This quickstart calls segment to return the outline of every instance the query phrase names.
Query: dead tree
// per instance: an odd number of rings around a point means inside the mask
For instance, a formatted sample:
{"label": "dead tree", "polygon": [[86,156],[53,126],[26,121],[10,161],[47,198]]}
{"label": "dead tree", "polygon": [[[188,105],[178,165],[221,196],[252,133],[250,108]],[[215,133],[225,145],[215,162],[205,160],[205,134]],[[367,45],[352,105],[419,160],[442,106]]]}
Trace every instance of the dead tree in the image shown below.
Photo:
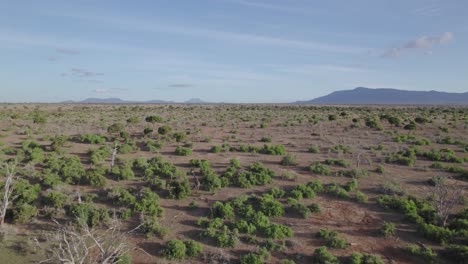
{"label": "dead tree", "polygon": [[446,177],[436,177],[433,190],[431,195],[429,196],[429,200],[435,208],[437,216],[438,216],[440,225],[444,227],[446,226],[450,214],[453,208],[458,204],[462,202],[464,198],[463,193],[465,188],[461,185],[449,184]]}
{"label": "dead tree", "polygon": [[3,194],[0,206],[0,227],[3,227],[7,210],[10,204],[15,198],[13,194],[14,188],[14,184],[17,179],[16,170],[17,163],[16,161],[11,164],[9,163],[2,163],[0,169],[4,171],[6,179],[5,180],[3,186]]}
{"label": "dead tree", "polygon": [[128,232],[121,232],[121,223],[115,216],[107,228],[99,229],[94,229],[85,224],[77,225],[64,225],[54,220],[57,225],[57,230],[49,239],[52,243],[52,247],[48,250],[49,258],[40,262],[42,263],[72,263],[80,264],[89,263],[110,264],[117,263],[121,257],[133,249],[128,242],[127,235],[140,227],[139,226]]}
{"label": "dead tree", "polygon": [[111,169],[112,169],[114,165],[116,156],[117,154],[118,148],[118,144],[119,143],[115,142],[114,147],[112,150],[111,163],[111,167],[110,165]]}

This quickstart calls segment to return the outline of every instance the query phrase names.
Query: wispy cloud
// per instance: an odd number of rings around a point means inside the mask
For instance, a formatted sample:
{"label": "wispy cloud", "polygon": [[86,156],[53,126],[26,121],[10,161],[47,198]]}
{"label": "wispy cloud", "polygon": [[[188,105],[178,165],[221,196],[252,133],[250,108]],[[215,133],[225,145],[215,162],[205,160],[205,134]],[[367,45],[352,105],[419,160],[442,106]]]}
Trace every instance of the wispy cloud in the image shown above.
{"label": "wispy cloud", "polygon": [[120,88],[96,88],[98,89],[93,89],[92,92],[98,94],[115,94],[123,92],[128,91],[128,89]]}
{"label": "wispy cloud", "polygon": [[225,30],[214,29],[203,27],[199,27],[183,24],[170,23],[162,21],[144,21],[133,18],[113,17],[107,17],[78,14],[53,14],[56,16],[63,16],[70,18],[98,23],[102,25],[106,24],[114,27],[120,29],[128,30],[133,32],[137,31],[151,33],[160,33],[171,34],[194,37],[205,39],[213,39],[242,44],[265,46],[278,47],[293,49],[312,50],[312,51],[336,53],[359,53],[363,54],[371,48],[365,47],[361,47],[319,42],[321,41],[295,39],[276,36],[236,32]]}
{"label": "wispy cloud", "polygon": [[251,7],[264,9],[277,11],[284,12],[299,14],[306,14],[304,15],[316,14],[320,12],[321,11],[304,8],[292,7],[289,2],[288,5],[277,5],[269,3],[256,1],[240,0],[224,0],[225,2]]}
{"label": "wispy cloud", "polygon": [[88,70],[77,68],[72,68],[70,72],[72,76],[82,78],[87,78],[92,77],[105,75],[103,73],[95,72],[90,71]]}
{"label": "wispy cloud", "polygon": [[386,51],[382,55],[382,57],[389,58],[396,58],[400,57],[403,53],[411,51],[422,50],[427,54],[432,52],[431,50],[434,46],[444,44],[450,43],[454,38],[454,34],[451,32],[445,32],[440,35],[436,36],[423,36],[416,39],[412,40],[401,46],[392,48]]}
{"label": "wispy cloud", "polygon": [[183,83],[176,83],[174,84],[169,84],[168,87],[173,88],[187,88],[195,86],[193,84]]}
{"label": "wispy cloud", "polygon": [[441,15],[442,9],[441,5],[439,0],[428,0],[425,5],[419,7],[414,10],[414,14],[418,16],[423,16],[432,17]]}
{"label": "wispy cloud", "polygon": [[360,66],[354,65],[348,65],[350,66],[345,65],[323,64],[308,64],[304,65],[281,66],[276,66],[278,69],[278,71],[290,73],[305,74],[312,74],[316,73],[320,71],[338,72],[345,73],[351,73],[366,72],[370,71],[370,70]]}
{"label": "wispy cloud", "polygon": [[64,48],[57,48],[54,50],[58,53],[64,54],[67,55],[76,55],[80,54],[80,52],[76,50],[72,49]]}

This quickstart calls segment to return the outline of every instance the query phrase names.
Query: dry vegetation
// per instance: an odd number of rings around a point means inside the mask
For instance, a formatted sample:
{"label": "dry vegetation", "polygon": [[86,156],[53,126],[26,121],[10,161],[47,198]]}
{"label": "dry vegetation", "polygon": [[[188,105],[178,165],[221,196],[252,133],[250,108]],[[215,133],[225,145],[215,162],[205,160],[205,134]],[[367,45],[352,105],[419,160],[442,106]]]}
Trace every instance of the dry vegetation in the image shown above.
{"label": "dry vegetation", "polygon": [[274,105],[26,105],[0,104],[0,224],[0,263],[209,263],[468,263],[468,209],[465,204],[468,175],[468,108],[414,107],[325,107]]}

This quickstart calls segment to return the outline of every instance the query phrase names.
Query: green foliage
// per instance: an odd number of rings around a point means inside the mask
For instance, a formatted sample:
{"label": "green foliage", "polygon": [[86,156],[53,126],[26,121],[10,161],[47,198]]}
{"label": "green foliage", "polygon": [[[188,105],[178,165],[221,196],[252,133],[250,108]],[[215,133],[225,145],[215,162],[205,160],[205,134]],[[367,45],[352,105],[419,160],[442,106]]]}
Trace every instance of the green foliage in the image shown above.
{"label": "green foliage", "polygon": [[468,262],[468,246],[464,245],[448,245],[442,253],[446,258],[452,261],[454,261],[454,263],[467,264]]}
{"label": "green foliage", "polygon": [[95,134],[84,134],[86,135],[81,135],[80,140],[81,142],[91,144],[100,144],[105,143],[107,139],[105,138],[107,137]]}
{"label": "green foliage", "polygon": [[281,203],[275,200],[275,199],[272,195],[268,194],[264,194],[263,196],[259,197],[259,205],[261,212],[270,217],[279,217],[284,215],[284,209]]}
{"label": "green foliage", "polygon": [[411,149],[406,149],[390,155],[386,158],[386,162],[389,163],[394,163],[402,165],[410,166],[414,165],[417,159],[417,155],[418,151],[414,148],[409,148]]}
{"label": "green foliage", "polygon": [[97,149],[90,149],[88,152],[88,154],[90,158],[90,162],[94,165],[96,165],[102,162],[106,159],[111,157],[112,153],[112,150],[107,146],[102,146]]}
{"label": "green foliage", "polygon": [[186,134],[183,132],[177,132],[172,135],[173,137],[176,141],[177,142],[183,142],[186,138]]}
{"label": "green foliage", "polygon": [[141,229],[142,232],[145,233],[146,237],[149,238],[153,237],[155,235],[159,237],[160,238],[164,238],[167,234],[169,231],[168,229],[161,226],[155,217],[145,217],[142,222]]}
{"label": "green foliage", "polygon": [[155,115],[151,115],[153,116],[147,116],[145,119],[146,122],[153,123],[159,123],[163,122],[163,118],[159,116]]}
{"label": "green foliage", "polygon": [[192,154],[192,149],[183,147],[181,146],[177,146],[175,150],[175,154],[179,156],[188,156]]}
{"label": "green foliage", "polygon": [[314,162],[311,166],[310,164],[309,170],[314,173],[325,176],[327,176],[331,175],[331,171],[329,167],[328,166],[323,164],[319,162]]}
{"label": "green foliage", "polygon": [[339,260],[329,252],[328,251],[326,247],[320,247],[316,249],[315,250],[313,256],[313,263],[320,264],[339,264]]}
{"label": "green foliage", "polygon": [[250,252],[250,253],[241,257],[240,262],[242,264],[263,264],[267,263],[268,259],[271,256],[266,252],[262,252],[259,254]]}
{"label": "green foliage", "polygon": [[259,152],[263,154],[274,155],[285,155],[286,153],[285,149],[283,145],[264,145],[263,147]]}
{"label": "green foliage", "polygon": [[431,248],[427,247],[422,247],[412,244],[414,245],[409,245],[407,249],[408,251],[409,252],[414,255],[425,260],[427,264],[428,263],[436,263],[437,255]]}
{"label": "green foliage", "polygon": [[193,240],[185,240],[184,243],[186,247],[186,256],[189,257],[196,257],[200,255],[203,251],[203,246],[199,243]]}
{"label": "green foliage", "polygon": [[168,241],[164,246],[163,254],[165,258],[172,260],[181,260],[185,258],[186,256],[187,250],[186,246],[184,242],[176,239],[175,239]]}
{"label": "green foliage", "polygon": [[272,178],[275,173],[270,169],[266,168],[263,164],[259,162],[255,162],[249,166],[246,170],[239,172],[233,180],[233,183],[237,186],[244,188],[249,188],[254,185],[264,185],[272,182]]}
{"label": "green foliage", "polygon": [[293,213],[298,215],[305,219],[309,218],[312,212],[311,211],[307,206],[299,202],[293,202],[290,206],[290,208]]}
{"label": "green foliage", "polygon": [[380,256],[376,255],[368,254],[363,254],[355,252],[353,252],[350,257],[348,263],[351,264],[384,264],[384,263]]}
{"label": "green foliage", "polygon": [[348,199],[349,197],[347,190],[337,184],[332,184],[328,186],[327,187],[326,192],[331,195],[335,196],[342,199]]}
{"label": "green foliage", "polygon": [[326,159],[324,163],[328,165],[332,165],[344,167],[348,167],[352,164],[349,161],[341,159]]}
{"label": "green foliage", "polygon": [[93,204],[89,203],[76,203],[69,206],[67,213],[76,223],[81,225],[86,224],[90,227],[95,227],[105,223],[109,221],[110,217],[108,211],[104,209],[97,209]]}
{"label": "green foliage", "polygon": [[356,191],[356,200],[360,202],[364,203],[368,202],[368,196],[362,192],[360,191]]}
{"label": "green foliage", "polygon": [[365,120],[365,124],[367,127],[379,130],[383,130],[383,127],[379,121],[375,118],[368,118]]}
{"label": "green foliage", "polygon": [[51,206],[55,208],[63,208],[64,204],[68,201],[68,196],[60,192],[52,191],[54,192],[50,192],[45,198],[45,200],[46,204]]}
{"label": "green foliage", "polygon": [[125,128],[125,125],[122,123],[115,123],[111,125],[107,128],[107,132],[110,133],[118,133],[122,132]]}
{"label": "green foliage", "polygon": [[188,181],[185,177],[184,179],[173,180],[169,182],[169,196],[174,199],[183,199],[191,195],[191,189]]}
{"label": "green foliage", "polygon": [[385,237],[391,237],[395,235],[395,225],[392,223],[388,222],[384,222],[381,228],[380,229],[380,234],[381,234]]}
{"label": "green foliage", "polygon": [[299,199],[304,198],[314,198],[316,195],[313,187],[308,185],[300,184],[290,191],[293,192],[300,193],[300,196],[294,195],[292,196]]}
{"label": "green foliage", "polygon": [[32,218],[36,216],[38,212],[38,210],[36,206],[25,203],[22,204],[18,206],[16,206],[13,210],[13,221],[14,223],[18,223],[20,224],[29,222]]}
{"label": "green foliage", "polygon": [[225,203],[219,202],[221,201],[216,201],[212,207],[211,211],[214,218],[230,219],[234,218],[235,214],[234,213],[234,209],[230,203],[229,202]]}
{"label": "green foliage", "polygon": [[281,165],[286,166],[296,166],[298,165],[297,158],[296,156],[290,154],[286,154],[288,155],[284,156],[280,162]]}
{"label": "green foliage", "polygon": [[317,237],[322,239],[326,241],[328,247],[343,249],[347,248],[350,244],[344,239],[339,237],[337,232],[335,231],[330,231],[326,229],[322,229],[317,233]]}
{"label": "green foliage", "polygon": [[170,129],[172,128],[166,125],[159,127],[158,130],[158,134],[163,135],[165,135],[171,132],[172,129]]}
{"label": "green foliage", "polygon": [[320,151],[319,147],[315,146],[312,146],[308,148],[308,152],[311,153],[320,153]]}
{"label": "green foliage", "polygon": [[357,189],[358,187],[358,181],[355,179],[354,179],[351,181],[346,183],[344,189],[349,192],[351,192]]}

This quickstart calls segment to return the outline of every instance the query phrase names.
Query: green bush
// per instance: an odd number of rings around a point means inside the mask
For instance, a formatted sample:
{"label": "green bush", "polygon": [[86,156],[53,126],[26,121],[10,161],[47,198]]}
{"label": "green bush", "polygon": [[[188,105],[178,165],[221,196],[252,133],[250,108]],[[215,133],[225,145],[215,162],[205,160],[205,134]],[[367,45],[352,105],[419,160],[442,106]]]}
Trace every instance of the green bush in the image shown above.
{"label": "green bush", "polygon": [[310,164],[309,170],[314,173],[321,175],[327,176],[331,175],[331,171],[329,167],[328,166],[323,164],[319,162],[316,162],[311,165]]}
{"label": "green bush", "polygon": [[151,116],[147,116],[145,119],[146,122],[153,123],[159,123],[163,122],[163,118],[161,116],[153,115]]}
{"label": "green bush", "polygon": [[468,264],[468,246],[464,245],[448,245],[442,253],[446,258],[457,263],[464,264]]}
{"label": "green bush", "polygon": [[235,214],[234,213],[234,209],[230,203],[229,202],[225,203],[219,202],[221,201],[216,201],[213,206],[211,212],[212,210],[212,216],[215,218],[230,219],[234,218]]}
{"label": "green bush", "polygon": [[332,165],[344,167],[348,167],[352,164],[349,161],[341,159],[326,159],[324,163],[328,165]]}
{"label": "green bush", "polygon": [[308,148],[308,152],[313,153],[319,153],[320,151],[320,149],[316,146],[312,146]]}
{"label": "green bush", "polygon": [[380,234],[381,234],[385,237],[391,237],[395,235],[395,225],[392,223],[386,222],[385,221],[380,229]]}
{"label": "green bush", "polygon": [[93,134],[84,134],[86,135],[81,135],[80,140],[81,142],[91,144],[100,144],[105,143],[107,139],[105,138],[107,137],[99,135]]}
{"label": "green bush", "polygon": [[183,199],[191,195],[191,190],[190,185],[187,179],[182,179],[178,180],[173,180],[169,182],[169,196],[174,199]]}
{"label": "green bush", "polygon": [[348,247],[350,245],[349,244],[345,239],[338,237],[338,233],[335,231],[330,231],[326,229],[322,229],[317,233],[317,237],[320,238],[324,239],[329,247],[340,249],[344,249]]}
{"label": "green bush", "polygon": [[280,145],[264,145],[263,147],[259,152],[263,154],[274,155],[285,155],[286,153],[284,146]]}
{"label": "green bush", "polygon": [[172,129],[170,129],[172,128],[166,125],[159,127],[158,130],[158,134],[163,135],[165,135],[171,132]]}
{"label": "green bush", "polygon": [[177,141],[175,142],[183,142],[186,138],[186,134],[183,132],[177,132],[173,134],[173,138]]}
{"label": "green bush", "polygon": [[266,216],[271,217],[279,217],[284,215],[284,209],[281,203],[275,200],[273,196],[269,194],[264,194],[263,196],[259,197],[259,204],[261,212],[265,214]]}
{"label": "green bush", "polygon": [[64,204],[68,201],[68,196],[60,192],[52,191],[54,192],[50,192],[45,198],[46,204],[55,208],[63,208]]}
{"label": "green bush", "polygon": [[193,240],[185,240],[184,243],[186,247],[186,256],[189,257],[196,257],[200,255],[203,251],[203,246],[199,243]]}
{"label": "green bush", "polygon": [[348,263],[351,264],[384,264],[384,263],[380,256],[376,255],[368,254],[363,254],[355,252],[353,252],[350,257]]}
{"label": "green bush", "polygon": [[38,211],[37,207],[26,203],[24,203],[14,208],[13,213],[13,222],[16,223],[20,223],[20,224],[29,222],[31,219],[37,215]]}
{"label": "green bush", "polygon": [[111,125],[107,128],[107,132],[110,133],[118,133],[122,132],[125,128],[125,125],[121,123],[115,123]]}
{"label": "green bush", "polygon": [[339,260],[334,256],[330,253],[328,252],[327,248],[322,246],[316,249],[315,250],[313,256],[313,263],[320,264],[339,264]]}
{"label": "green bush", "polygon": [[422,247],[412,244],[414,245],[409,245],[407,249],[408,251],[409,252],[414,255],[425,260],[427,264],[428,263],[435,263],[436,259],[437,259],[437,255],[431,248],[427,247]]}
{"label": "green bush", "polygon": [[167,228],[162,227],[159,223],[156,218],[152,217],[145,217],[142,222],[141,229],[142,232],[145,233],[146,237],[149,238],[153,237],[155,235],[162,239],[166,236],[169,231]]}
{"label": "green bush", "polygon": [[178,146],[177,148],[176,146],[175,154],[179,156],[188,156],[192,154],[192,149],[183,147],[182,146]]}
{"label": "green bush", "polygon": [[296,156],[290,155],[292,154],[287,154],[287,155],[283,157],[280,163],[283,166],[297,166],[298,164]]}
{"label": "green bush", "polygon": [[187,250],[186,246],[184,242],[176,239],[175,239],[168,241],[164,246],[163,254],[165,258],[172,260],[181,260],[185,258],[186,258]]}

